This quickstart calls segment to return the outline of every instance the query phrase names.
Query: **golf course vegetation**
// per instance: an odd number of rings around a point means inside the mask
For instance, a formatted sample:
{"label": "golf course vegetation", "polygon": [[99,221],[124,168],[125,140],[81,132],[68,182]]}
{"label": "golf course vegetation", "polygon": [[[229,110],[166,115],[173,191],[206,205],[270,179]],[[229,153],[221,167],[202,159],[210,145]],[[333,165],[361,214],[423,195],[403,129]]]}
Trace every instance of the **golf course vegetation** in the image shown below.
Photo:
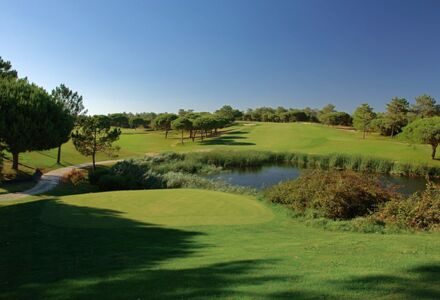
{"label": "golf course vegetation", "polygon": [[[349,229],[365,232],[384,232],[412,229],[438,231],[440,222],[440,187],[429,182],[427,189],[408,198],[396,191],[396,187],[383,184],[370,173],[356,172],[349,170],[333,170],[335,166],[328,166],[323,170],[307,171],[294,180],[283,182],[267,189],[263,195],[268,201],[286,206],[293,209],[297,216],[326,220],[343,221],[348,220],[354,222],[334,222]],[[225,182],[198,176],[218,172],[228,168],[248,168],[257,167],[265,163],[284,163],[292,161],[292,155],[267,152],[247,152],[245,156],[242,152],[209,152],[181,154],[170,153],[138,159],[121,161],[112,166],[89,172],[89,182],[99,187],[100,191],[154,189],[192,188],[213,190],[248,195],[259,195],[258,191],[248,188],[230,185]]]}
{"label": "golf course vegetation", "polygon": [[[435,154],[440,140],[439,107],[430,95],[418,96],[413,104],[401,97],[393,97],[383,112],[376,112],[365,102],[352,114],[337,110],[332,103],[320,109],[275,108],[263,107],[242,111],[226,105],[213,112],[198,112],[182,109],[177,113],[122,113],[88,116],[81,95],[61,84],[50,93],[25,78],[20,79],[10,63],[0,58],[0,195],[0,299],[282,299],[415,299],[440,299],[440,187],[430,180],[440,179],[440,164]],[[266,166],[292,166],[305,170],[297,179],[281,182],[264,190],[234,185],[207,176],[236,169],[244,170]],[[379,180],[377,174],[426,177],[427,188],[406,197]],[[28,189],[48,171],[84,163],[88,164],[52,172],[52,190],[31,197],[29,192],[16,195],[8,194]],[[110,159],[105,166],[98,163]]]}
{"label": "golf course vegetation", "polygon": [[271,202],[280,204],[293,210],[295,214],[307,222],[327,228],[365,232],[397,232],[401,230],[425,230],[440,231],[440,186],[429,182],[425,190],[406,197],[396,192],[395,187],[384,186],[377,178],[350,171],[312,171],[304,174],[295,180],[285,181],[269,188],[265,192],[266,198]]}
{"label": "golf course vegetation", "polygon": [[[405,140],[393,139],[370,133],[367,139],[362,139],[362,132],[325,126],[320,124],[300,123],[239,123],[223,130],[219,135],[204,140],[189,141],[182,145],[180,141],[180,133],[171,131],[166,140],[162,132],[142,129],[123,129],[118,141],[114,144],[121,147],[117,154],[117,158],[141,157],[147,154],[151,154],[170,151],[177,152],[184,152],[222,150],[238,150],[247,151],[252,150],[282,152],[292,152],[321,155],[334,154],[344,154],[372,158],[385,159],[395,162],[417,165],[440,166],[438,161],[430,159],[431,149],[429,145],[410,143]],[[34,168],[46,170],[57,168],[61,165],[56,164],[57,148],[51,150],[28,152],[20,155],[20,171],[31,173]],[[87,157],[81,156],[70,141],[63,145],[62,165],[72,165],[92,161]],[[10,172],[10,155],[5,152],[4,173]],[[112,159],[112,157],[104,153],[97,153],[96,157],[97,161]]]}
{"label": "golf course vegetation", "polygon": [[[287,210],[250,196],[193,189],[150,190],[91,193],[63,196],[81,189],[61,186],[48,194],[19,201],[2,202],[0,224],[2,232],[0,254],[0,278],[3,286],[0,290],[0,299],[119,299],[123,298],[136,299],[152,298],[159,299],[173,299],[177,298],[200,299],[212,298],[269,299],[293,298],[362,299],[380,298],[387,299],[435,299],[439,297],[440,256],[438,251],[440,240],[436,234],[368,234],[324,230],[305,225],[290,216]],[[89,188],[82,186],[83,193]]]}

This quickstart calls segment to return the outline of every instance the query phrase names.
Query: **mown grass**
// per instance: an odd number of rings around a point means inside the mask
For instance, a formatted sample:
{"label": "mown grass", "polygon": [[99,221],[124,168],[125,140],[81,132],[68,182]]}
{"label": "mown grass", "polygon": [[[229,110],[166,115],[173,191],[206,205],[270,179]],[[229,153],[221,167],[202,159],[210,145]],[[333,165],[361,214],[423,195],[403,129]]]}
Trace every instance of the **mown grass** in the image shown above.
{"label": "mown grass", "polygon": [[[440,236],[434,233],[388,235],[333,232],[305,226],[291,218],[284,209],[247,198],[238,211],[213,207],[213,201],[228,198],[227,194],[195,190],[171,190],[103,193],[64,197],[63,194],[70,193],[69,187],[62,186],[48,195],[30,198],[24,202],[4,202],[0,208],[0,299],[208,299],[212,298],[231,299],[306,299],[315,298],[338,299],[440,299]],[[246,218],[247,210],[253,211],[252,203],[266,211],[271,211],[272,218],[260,223],[219,225],[208,224],[190,223],[202,216],[216,214],[226,220],[239,214]],[[168,223],[156,224],[152,217],[150,204],[156,207],[155,215],[170,214],[184,221],[184,226]],[[90,191],[90,187],[84,186],[82,192]],[[179,207],[185,214],[178,216]],[[113,226],[97,226],[109,223]],[[121,206],[115,205],[115,198]],[[76,222],[79,215],[82,222]]]}
{"label": "mown grass", "polygon": [[[121,147],[119,154],[120,158],[143,156],[147,153],[154,153],[168,151],[180,152],[205,151],[216,149],[239,150],[255,150],[293,152],[300,152],[308,154],[329,154],[336,153],[341,154],[360,155],[365,157],[384,158],[402,163],[425,164],[432,166],[440,166],[440,161],[430,160],[430,145],[412,145],[398,139],[393,139],[372,134],[364,140],[359,132],[344,130],[318,124],[296,123],[257,123],[250,125],[246,123],[241,123],[228,129],[220,136],[193,143],[188,140],[181,146],[178,133],[171,133],[169,139],[165,139],[163,133],[154,131],[134,130],[124,130],[120,140],[117,144]],[[23,170],[31,172],[31,168],[38,167],[44,169],[52,169],[60,167],[56,163],[56,149],[51,150],[25,153],[20,156]],[[79,154],[74,148],[71,142],[63,145],[62,160],[62,165],[71,165],[90,161],[90,159]],[[99,154],[97,160],[106,160],[110,158],[104,154]],[[6,161],[5,168],[6,173],[10,170],[10,163]]]}
{"label": "mown grass", "polygon": [[[116,222],[118,220],[130,220],[135,222],[165,226],[221,225],[253,224],[267,222],[273,218],[272,212],[250,196],[205,190],[183,189],[168,189],[166,190],[132,191],[123,191],[77,195],[61,197],[58,201],[52,201],[48,203],[40,216],[43,222],[57,226],[68,227],[93,228],[117,228],[125,225],[126,221]],[[104,208],[115,212],[122,218],[116,219],[107,218],[95,219],[91,224],[88,210]]]}

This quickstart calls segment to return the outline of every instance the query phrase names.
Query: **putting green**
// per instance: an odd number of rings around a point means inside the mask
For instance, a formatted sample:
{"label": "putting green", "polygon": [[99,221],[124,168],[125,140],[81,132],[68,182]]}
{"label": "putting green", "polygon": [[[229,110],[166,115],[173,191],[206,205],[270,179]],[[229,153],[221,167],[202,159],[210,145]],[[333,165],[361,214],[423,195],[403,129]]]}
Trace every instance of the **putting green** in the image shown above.
{"label": "putting green", "polygon": [[112,228],[132,226],[136,225],[141,226],[157,225],[170,226],[220,225],[254,224],[270,221],[273,217],[272,211],[250,196],[239,195],[205,190],[189,189],[169,189],[165,190],[121,191],[76,195],[62,197],[54,201],[48,201],[40,216],[41,220],[48,224],[62,227],[99,228]]}

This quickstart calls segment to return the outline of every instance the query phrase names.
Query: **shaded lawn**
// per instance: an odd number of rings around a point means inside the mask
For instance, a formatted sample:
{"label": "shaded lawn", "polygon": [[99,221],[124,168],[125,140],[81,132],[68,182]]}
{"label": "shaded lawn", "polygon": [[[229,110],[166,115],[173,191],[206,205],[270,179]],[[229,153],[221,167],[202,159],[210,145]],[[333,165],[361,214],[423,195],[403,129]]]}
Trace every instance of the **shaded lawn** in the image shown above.
{"label": "shaded lawn", "polygon": [[[272,208],[277,218],[265,223],[246,225],[176,227],[162,227],[151,223],[125,219],[116,208],[79,207],[82,214],[88,217],[87,224],[94,224],[93,220],[118,223],[117,228],[89,228],[54,226],[42,222],[40,215],[48,205],[58,206],[58,210],[70,210],[73,202],[68,205],[55,200],[56,196],[33,197],[31,202],[0,206],[0,299],[174,299],[178,298],[201,299],[217,297],[221,298],[264,299],[292,298],[363,299],[381,298],[388,299],[440,299],[440,234],[412,234],[386,235],[331,232],[307,227],[294,221],[280,208]],[[52,194],[63,194],[62,188]]]}
{"label": "shaded lawn", "polygon": [[28,181],[19,182],[1,183],[0,186],[0,195],[3,194],[18,192],[26,190],[32,188],[36,183],[36,182],[32,180],[28,180]]}

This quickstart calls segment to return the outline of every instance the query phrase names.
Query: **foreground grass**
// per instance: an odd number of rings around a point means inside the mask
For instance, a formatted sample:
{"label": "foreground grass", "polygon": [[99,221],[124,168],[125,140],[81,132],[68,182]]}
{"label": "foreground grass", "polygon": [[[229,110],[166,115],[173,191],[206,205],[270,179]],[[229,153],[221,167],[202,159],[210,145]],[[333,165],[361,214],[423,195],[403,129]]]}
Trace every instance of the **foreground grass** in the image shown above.
{"label": "foreground grass", "polygon": [[[291,218],[281,208],[269,206],[251,198],[209,191],[187,190],[133,191],[61,196],[73,192],[67,187],[60,187],[48,196],[34,197],[23,203],[16,202],[4,203],[0,208],[0,299],[126,299],[226,298],[231,299],[287,298],[368,299],[436,299],[440,298],[440,236],[436,234],[411,234],[385,235],[331,232],[304,226]],[[221,222],[214,225],[212,219]],[[230,201],[235,201],[233,210]]]}
{"label": "foreground grass", "polygon": [[34,185],[35,187],[36,182],[32,180],[29,180],[29,181],[13,183],[6,183],[1,185],[0,188],[0,195],[3,194],[18,192],[26,190],[32,188]]}
{"label": "foreground grass", "polygon": [[[117,144],[121,147],[119,158],[142,156],[148,153],[154,153],[168,151],[180,152],[197,151],[207,151],[215,149],[287,151],[314,154],[344,153],[390,159],[401,162],[414,164],[423,163],[435,166],[440,166],[440,161],[434,161],[430,159],[430,145],[410,145],[396,139],[374,135],[370,135],[364,140],[359,132],[349,131],[316,124],[294,123],[260,123],[250,124],[243,123],[227,129],[221,136],[193,143],[187,139],[184,145],[180,145],[180,136],[176,133],[171,133],[169,139],[165,139],[163,133],[151,131],[137,130],[124,130],[120,140]],[[60,167],[56,162],[57,149],[52,150],[26,153],[21,155],[22,170],[31,172],[33,168],[52,169]],[[79,154],[74,148],[71,142],[63,145],[62,158],[62,165],[71,165],[90,161],[90,159]],[[99,154],[97,160],[106,160],[110,158],[103,154]],[[8,172],[11,164],[7,161],[4,168]]]}

